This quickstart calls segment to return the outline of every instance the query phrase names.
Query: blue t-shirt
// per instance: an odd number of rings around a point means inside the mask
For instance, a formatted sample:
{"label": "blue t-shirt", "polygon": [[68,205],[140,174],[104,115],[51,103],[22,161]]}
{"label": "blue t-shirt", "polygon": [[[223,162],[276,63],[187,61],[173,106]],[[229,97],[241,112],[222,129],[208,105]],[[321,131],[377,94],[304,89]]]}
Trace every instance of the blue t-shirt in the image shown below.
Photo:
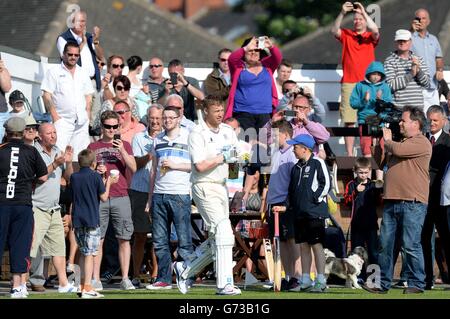
{"label": "blue t-shirt", "polygon": [[95,228],[100,225],[99,214],[99,203],[100,201],[99,196],[105,192],[105,187],[100,174],[87,167],[82,167],[80,171],[71,175],[70,180],[72,198],[73,202],[72,221],[74,228],[85,227]]}
{"label": "blue t-shirt", "polygon": [[245,112],[253,114],[266,114],[272,112],[272,78],[266,68],[262,68],[264,69],[257,75],[245,70],[240,73],[235,95],[234,102],[233,112]]}

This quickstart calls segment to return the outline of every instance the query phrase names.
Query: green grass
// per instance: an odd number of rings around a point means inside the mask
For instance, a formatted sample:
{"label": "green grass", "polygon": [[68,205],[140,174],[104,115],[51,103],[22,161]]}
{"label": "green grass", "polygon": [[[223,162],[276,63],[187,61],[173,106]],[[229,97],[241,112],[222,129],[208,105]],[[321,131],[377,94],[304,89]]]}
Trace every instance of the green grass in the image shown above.
{"label": "green grass", "polygon": [[[353,299],[450,299],[450,291],[445,291],[442,289],[436,289],[431,291],[427,291],[423,294],[411,295],[404,295],[403,290],[395,289],[390,290],[388,294],[383,295],[371,294],[363,290],[357,290],[342,288],[329,288],[326,293],[319,294],[317,293],[303,293],[285,292],[275,293],[270,291],[254,288],[251,290],[243,290],[241,296],[219,296],[215,295],[215,288],[195,287],[190,290],[189,294],[183,295],[175,288],[171,290],[154,292],[143,289],[132,291],[111,290],[103,291],[105,299],[206,299],[346,299],[344,300]],[[79,299],[76,294],[58,294],[56,291],[51,293],[36,293],[30,294],[29,299]],[[9,294],[0,297],[1,298],[9,298]]]}

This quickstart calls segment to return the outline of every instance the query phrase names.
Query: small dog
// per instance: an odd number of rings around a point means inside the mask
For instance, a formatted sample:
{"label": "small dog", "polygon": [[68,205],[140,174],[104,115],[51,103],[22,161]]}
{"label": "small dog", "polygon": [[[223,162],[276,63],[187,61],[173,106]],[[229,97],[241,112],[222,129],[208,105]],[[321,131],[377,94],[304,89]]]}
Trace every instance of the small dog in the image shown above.
{"label": "small dog", "polygon": [[368,255],[366,249],[358,245],[354,250],[347,258],[337,258],[334,253],[327,249],[324,249],[325,256],[326,260],[325,269],[325,274],[324,274],[327,279],[330,274],[333,274],[343,279],[346,279],[346,286],[358,289],[362,288],[357,281],[357,277],[361,272],[363,265],[367,263],[368,259]]}

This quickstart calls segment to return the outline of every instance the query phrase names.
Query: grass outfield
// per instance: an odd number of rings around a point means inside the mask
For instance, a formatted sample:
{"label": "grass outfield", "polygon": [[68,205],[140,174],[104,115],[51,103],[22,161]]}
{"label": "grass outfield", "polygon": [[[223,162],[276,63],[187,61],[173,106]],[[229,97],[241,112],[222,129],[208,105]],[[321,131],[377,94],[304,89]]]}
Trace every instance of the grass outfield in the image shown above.
{"label": "grass outfield", "polygon": [[[241,296],[219,296],[215,295],[215,288],[209,287],[193,287],[187,295],[182,295],[175,287],[170,290],[155,292],[143,289],[131,291],[111,290],[106,290],[101,293],[105,295],[105,299],[202,299],[296,299],[395,299],[450,299],[450,291],[445,291],[441,288],[426,292],[422,294],[414,294],[404,295],[401,289],[391,289],[388,294],[381,295],[369,293],[363,290],[350,289],[344,288],[329,288],[326,293],[305,293],[285,292],[275,293],[271,291],[263,290],[255,288],[251,290],[243,290]],[[79,299],[76,294],[58,294],[56,291],[51,293],[33,293],[29,295],[28,299]],[[9,294],[4,294],[1,298],[9,298]]]}

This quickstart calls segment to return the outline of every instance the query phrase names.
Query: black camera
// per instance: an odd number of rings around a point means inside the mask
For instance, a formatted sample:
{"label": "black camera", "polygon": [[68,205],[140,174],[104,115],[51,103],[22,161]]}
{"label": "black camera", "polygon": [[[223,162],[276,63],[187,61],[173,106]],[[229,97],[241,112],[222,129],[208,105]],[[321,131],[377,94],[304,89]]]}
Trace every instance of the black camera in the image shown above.
{"label": "black camera", "polygon": [[363,126],[362,131],[362,136],[382,137],[383,133],[382,128],[385,127],[390,129],[392,133],[392,139],[395,141],[401,141],[402,137],[399,124],[402,116],[402,111],[396,108],[395,104],[381,100],[376,100],[376,104],[375,111],[378,114],[369,116],[366,118],[366,122]]}

